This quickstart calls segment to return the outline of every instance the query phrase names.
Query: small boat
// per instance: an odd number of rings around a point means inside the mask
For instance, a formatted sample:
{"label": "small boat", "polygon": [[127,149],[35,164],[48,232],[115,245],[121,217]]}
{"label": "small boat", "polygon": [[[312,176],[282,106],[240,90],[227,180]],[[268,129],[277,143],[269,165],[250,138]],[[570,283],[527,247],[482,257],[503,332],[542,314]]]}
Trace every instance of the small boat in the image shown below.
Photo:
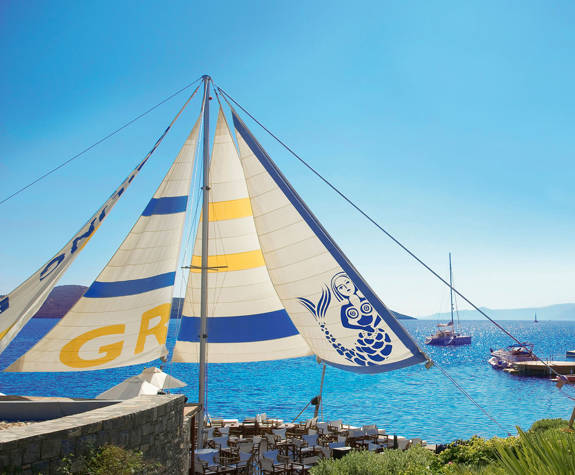
{"label": "small boat", "polygon": [[438,324],[436,333],[427,337],[424,342],[426,345],[447,346],[454,346],[471,344],[471,335],[463,335],[454,329],[454,305],[452,277],[451,252],[449,256],[450,293],[450,298],[451,318],[450,322]]}
{"label": "small boat", "polygon": [[534,319],[534,323],[539,323],[539,321],[538,321],[536,313],[535,312]]}
{"label": "small boat", "polygon": [[570,350],[566,351],[566,357],[569,358],[575,358],[575,350]]}
{"label": "small boat", "polygon": [[533,344],[525,342],[525,343],[511,345],[503,349],[494,350],[490,348],[491,358],[487,361],[494,369],[504,369],[511,368],[514,363],[537,360],[533,353]]}

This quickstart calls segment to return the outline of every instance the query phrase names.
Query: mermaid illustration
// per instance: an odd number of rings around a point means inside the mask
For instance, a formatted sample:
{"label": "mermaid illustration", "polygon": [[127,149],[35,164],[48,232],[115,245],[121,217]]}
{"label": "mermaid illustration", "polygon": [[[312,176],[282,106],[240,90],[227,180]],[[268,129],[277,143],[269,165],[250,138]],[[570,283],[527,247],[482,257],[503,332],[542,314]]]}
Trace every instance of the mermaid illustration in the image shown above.
{"label": "mermaid illustration", "polygon": [[[322,290],[322,294],[317,305],[305,298],[298,298],[301,304],[305,306],[315,318],[326,338],[337,352],[349,361],[362,366],[372,366],[384,361],[390,354],[392,350],[391,339],[385,330],[380,326],[383,322],[382,318],[375,310],[371,304],[363,295],[345,272],[340,272],[331,277],[331,291],[326,285]],[[338,343],[327,327],[325,320],[325,315],[330,304],[332,292],[338,301],[342,303],[340,311],[341,322],[344,327],[351,329],[359,330],[354,348],[347,348]]]}

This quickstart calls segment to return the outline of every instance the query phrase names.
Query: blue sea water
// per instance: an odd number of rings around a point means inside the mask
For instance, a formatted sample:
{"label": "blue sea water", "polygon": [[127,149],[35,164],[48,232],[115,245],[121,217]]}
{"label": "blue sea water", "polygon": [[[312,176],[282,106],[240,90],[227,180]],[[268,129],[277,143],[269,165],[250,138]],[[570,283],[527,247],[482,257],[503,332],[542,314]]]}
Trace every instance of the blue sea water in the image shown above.
{"label": "blue sea water", "polygon": [[[552,417],[569,418],[574,404],[566,395],[575,396],[575,387],[565,387],[561,391],[549,380],[513,376],[492,369],[487,363],[490,348],[500,348],[513,342],[487,321],[465,321],[462,326],[464,331],[472,335],[472,345],[459,347],[430,347],[423,345],[423,338],[434,331],[435,321],[401,321],[433,360],[443,367],[468,393],[501,424],[502,428],[492,421],[471,402],[436,368],[427,369],[422,365],[375,375],[357,375],[328,367],[325,378],[323,416],[325,420],[343,419],[347,423],[358,425],[374,423],[392,433],[409,437],[421,437],[431,442],[446,442],[476,434],[486,437],[505,436],[507,432],[515,433],[515,425],[527,429],[535,420]],[[208,365],[208,409],[210,414],[217,417],[242,418],[264,412],[271,416],[291,421],[319,390],[321,369],[313,357],[268,362]],[[0,373],[0,393],[46,396],[92,397],[142,370],[143,366],[88,372],[58,373]],[[502,324],[520,339],[534,343],[536,353],[541,357],[564,359],[565,351],[575,349],[575,322],[545,322],[509,321]],[[30,347],[56,323],[56,319],[33,319],[3,355],[0,368],[4,368]],[[190,384],[178,391],[186,395],[191,402],[197,399],[197,365],[171,363],[164,368],[176,377]],[[168,339],[170,347],[174,343],[177,321],[172,321]],[[311,405],[300,417],[309,418],[313,411]]]}

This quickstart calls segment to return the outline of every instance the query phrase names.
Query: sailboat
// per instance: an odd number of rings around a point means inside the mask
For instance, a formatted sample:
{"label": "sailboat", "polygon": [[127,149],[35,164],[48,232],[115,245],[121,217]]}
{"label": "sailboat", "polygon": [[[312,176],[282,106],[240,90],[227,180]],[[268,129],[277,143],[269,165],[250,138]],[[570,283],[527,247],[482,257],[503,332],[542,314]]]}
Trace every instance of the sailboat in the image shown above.
{"label": "sailboat", "polygon": [[[87,371],[146,363],[167,356],[166,342],[173,291],[186,214],[192,208],[189,197],[194,168],[202,172],[202,214],[198,220],[193,255],[188,265],[189,273],[179,333],[172,358],[174,362],[199,363],[200,374],[198,403],[205,410],[206,347],[209,343],[209,363],[249,362],[314,355],[325,364],[347,371],[367,374],[393,370],[431,361],[374,292],[290,184],[220,90],[230,110],[234,127],[230,127],[220,99],[213,146],[210,151],[210,76],[203,76],[203,96],[200,115],[171,167],[122,244],[86,292],[50,332],[8,367],[7,371],[36,372]],[[174,123],[175,118],[151,151],[87,223],[59,252],[19,287],[5,297],[0,304],[0,349],[4,349],[34,312],[131,183]],[[202,160],[196,159],[201,145]],[[204,417],[199,417],[200,434]]]}
{"label": "sailboat", "polygon": [[438,329],[435,334],[434,334],[425,338],[425,344],[429,345],[446,346],[454,346],[471,344],[471,335],[463,335],[454,328],[454,309],[453,286],[452,266],[451,257],[451,253],[449,253],[449,259],[450,309],[451,318],[449,322],[443,323],[437,325]]}
{"label": "sailboat", "polygon": [[537,315],[535,312],[534,319],[534,323],[539,323],[538,318],[537,320]]}

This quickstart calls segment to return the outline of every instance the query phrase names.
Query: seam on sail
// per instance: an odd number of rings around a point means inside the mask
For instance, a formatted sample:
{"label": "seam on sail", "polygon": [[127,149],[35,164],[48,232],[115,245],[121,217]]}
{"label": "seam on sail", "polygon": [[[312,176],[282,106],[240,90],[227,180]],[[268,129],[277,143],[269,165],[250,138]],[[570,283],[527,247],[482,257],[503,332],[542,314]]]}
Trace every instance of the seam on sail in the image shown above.
{"label": "seam on sail", "polygon": [[301,221],[296,221],[298,222],[294,222],[286,224],[272,230],[271,230],[264,232],[258,233],[258,236],[262,237],[279,231],[284,230],[292,226],[295,226],[301,224]]}
{"label": "seam on sail", "polygon": [[[294,246],[305,242],[306,241],[310,240],[314,240],[318,239],[314,236],[316,235],[312,235],[298,241],[294,241],[289,243],[289,244],[269,250],[268,254],[272,254],[283,250],[292,246]],[[303,260],[307,260],[307,257],[306,259]]]}
{"label": "seam on sail", "polygon": [[276,266],[272,267],[268,265],[268,270],[273,271],[275,271],[288,267],[316,258],[323,255],[330,255],[330,251],[322,251],[322,252],[315,254],[307,256],[299,260],[293,260],[286,264]]}
{"label": "seam on sail", "polygon": [[[328,269],[317,273],[311,274],[305,276],[305,279],[312,278],[322,275],[328,274],[332,274],[339,269],[339,266],[335,266],[333,267]],[[303,279],[298,279],[287,281],[277,282],[275,286],[280,287],[284,286],[299,282],[299,281]],[[321,291],[318,291],[317,294],[321,294]]]}

